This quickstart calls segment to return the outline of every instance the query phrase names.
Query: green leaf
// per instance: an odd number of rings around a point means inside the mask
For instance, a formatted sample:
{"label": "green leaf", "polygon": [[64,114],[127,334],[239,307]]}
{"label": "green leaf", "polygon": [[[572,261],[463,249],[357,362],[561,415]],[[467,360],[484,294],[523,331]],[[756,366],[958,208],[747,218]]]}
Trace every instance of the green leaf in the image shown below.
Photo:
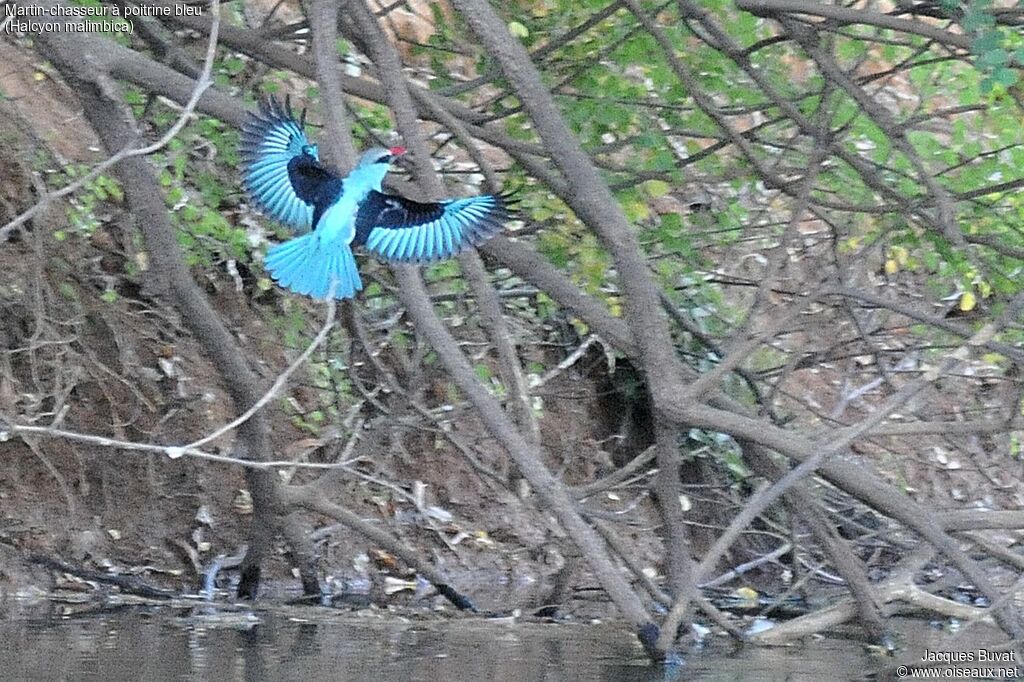
{"label": "green leaf", "polygon": [[976,305],[976,297],[972,292],[968,291],[963,294],[960,300],[959,307],[960,311],[968,312],[974,309]]}
{"label": "green leaf", "polygon": [[971,47],[972,52],[979,55],[996,49],[1000,47],[1002,39],[1002,35],[999,31],[993,30],[982,34],[972,42]]}
{"label": "green leaf", "polygon": [[1003,66],[1007,64],[1009,60],[1009,53],[1004,49],[998,47],[980,54],[977,60],[978,67],[989,68],[999,66]]}
{"label": "green leaf", "polygon": [[524,39],[529,36],[529,31],[525,25],[517,21],[511,21],[508,25],[509,32],[514,36],[521,39]]}
{"label": "green leaf", "polygon": [[961,25],[964,31],[969,33],[995,25],[995,20],[991,13],[986,12],[976,4],[972,3],[964,15]]}
{"label": "green leaf", "polygon": [[653,197],[660,197],[665,195],[670,191],[671,187],[667,182],[661,180],[653,179],[645,182],[645,188],[648,194]]}
{"label": "green leaf", "polygon": [[1005,67],[1000,67],[994,71],[992,77],[995,82],[1006,87],[1010,87],[1017,83],[1020,77],[1020,74],[1018,70]]}

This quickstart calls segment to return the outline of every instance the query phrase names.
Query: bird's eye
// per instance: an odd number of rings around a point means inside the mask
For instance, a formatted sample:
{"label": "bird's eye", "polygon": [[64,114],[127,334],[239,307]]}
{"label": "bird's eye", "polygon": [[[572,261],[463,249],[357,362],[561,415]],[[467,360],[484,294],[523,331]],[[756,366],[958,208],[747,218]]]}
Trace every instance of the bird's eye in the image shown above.
{"label": "bird's eye", "polygon": [[386,153],[377,158],[375,162],[378,163],[389,163],[392,157],[390,154]]}

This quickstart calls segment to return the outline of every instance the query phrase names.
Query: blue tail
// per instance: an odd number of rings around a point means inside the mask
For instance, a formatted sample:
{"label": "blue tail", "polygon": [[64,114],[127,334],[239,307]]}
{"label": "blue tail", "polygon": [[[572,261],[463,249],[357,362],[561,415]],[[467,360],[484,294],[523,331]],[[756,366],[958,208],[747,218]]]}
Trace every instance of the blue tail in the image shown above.
{"label": "blue tail", "polygon": [[350,246],[338,239],[324,244],[316,231],[272,247],[267,254],[265,265],[272,278],[282,286],[297,293],[320,299],[326,298],[333,279],[338,279],[334,294],[337,299],[351,298],[363,287]]}

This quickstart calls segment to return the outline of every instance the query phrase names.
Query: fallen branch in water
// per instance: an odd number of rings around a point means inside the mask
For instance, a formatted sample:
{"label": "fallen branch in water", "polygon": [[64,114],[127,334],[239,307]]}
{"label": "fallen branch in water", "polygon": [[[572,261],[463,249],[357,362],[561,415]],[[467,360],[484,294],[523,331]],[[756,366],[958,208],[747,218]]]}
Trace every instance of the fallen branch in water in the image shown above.
{"label": "fallen branch in water", "polygon": [[133,576],[116,575],[92,570],[70,564],[56,557],[40,553],[31,553],[26,558],[30,562],[86,580],[114,585],[123,592],[153,599],[171,599],[181,596],[177,592],[152,586]]}

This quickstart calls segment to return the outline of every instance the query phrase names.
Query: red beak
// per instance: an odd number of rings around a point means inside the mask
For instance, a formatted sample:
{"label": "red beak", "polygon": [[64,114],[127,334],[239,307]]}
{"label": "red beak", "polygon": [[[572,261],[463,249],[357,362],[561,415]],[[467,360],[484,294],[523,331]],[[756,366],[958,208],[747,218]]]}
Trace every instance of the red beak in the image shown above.
{"label": "red beak", "polygon": [[407,151],[405,147],[399,146],[395,146],[388,149],[389,153],[394,157],[398,157],[404,155]]}

